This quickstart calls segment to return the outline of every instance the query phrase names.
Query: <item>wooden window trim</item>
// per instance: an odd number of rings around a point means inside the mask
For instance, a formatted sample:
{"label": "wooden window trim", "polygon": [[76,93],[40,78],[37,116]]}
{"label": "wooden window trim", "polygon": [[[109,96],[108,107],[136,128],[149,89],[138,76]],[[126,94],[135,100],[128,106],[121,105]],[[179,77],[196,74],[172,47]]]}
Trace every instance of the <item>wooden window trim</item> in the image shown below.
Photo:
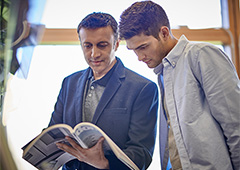
{"label": "wooden window trim", "polygon": [[[173,34],[176,38],[180,38],[182,34],[186,35],[189,40],[196,41],[205,41],[220,42],[225,45],[230,45],[231,43],[231,39],[228,31],[224,29],[194,29],[183,28],[179,29],[172,29]],[[41,43],[42,44],[79,44],[79,41],[76,29],[46,29],[43,36]]]}

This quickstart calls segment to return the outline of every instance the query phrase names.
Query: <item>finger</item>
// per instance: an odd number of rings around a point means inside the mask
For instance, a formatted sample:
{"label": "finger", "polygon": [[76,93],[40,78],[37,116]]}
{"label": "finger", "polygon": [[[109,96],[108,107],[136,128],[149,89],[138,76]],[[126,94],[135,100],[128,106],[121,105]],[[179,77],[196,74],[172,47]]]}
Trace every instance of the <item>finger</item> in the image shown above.
{"label": "finger", "polygon": [[82,157],[77,150],[70,146],[65,144],[60,143],[56,143],[56,146],[60,149],[74,156],[79,160],[82,161]]}
{"label": "finger", "polygon": [[101,137],[98,141],[97,143],[92,149],[100,151],[99,152],[99,153],[103,154],[104,150],[103,152],[103,143],[105,139],[103,138],[105,137]]}
{"label": "finger", "polygon": [[81,151],[82,153],[83,149],[79,144],[75,142],[76,141],[71,138],[67,136],[66,138],[67,140],[71,145],[71,146],[77,150]]}
{"label": "finger", "polygon": [[67,140],[69,144],[63,143],[57,143],[56,146],[60,149],[64,151],[74,155],[75,152],[76,154],[77,150],[72,146],[75,142],[75,141],[69,137],[65,137]]}
{"label": "finger", "polygon": [[70,152],[72,152],[70,151],[74,149],[72,147],[62,143],[56,143],[56,146],[60,149],[64,151]]}
{"label": "finger", "polygon": [[103,146],[102,145],[105,139],[103,138],[105,137],[100,137],[99,141],[98,139],[97,145]]}

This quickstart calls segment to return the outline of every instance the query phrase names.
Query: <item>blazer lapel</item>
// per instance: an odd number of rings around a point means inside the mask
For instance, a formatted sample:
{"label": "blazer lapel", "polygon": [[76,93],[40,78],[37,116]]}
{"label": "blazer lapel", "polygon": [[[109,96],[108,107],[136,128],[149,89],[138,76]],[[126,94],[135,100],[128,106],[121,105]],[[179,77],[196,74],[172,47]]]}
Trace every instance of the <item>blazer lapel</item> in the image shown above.
{"label": "blazer lapel", "polygon": [[88,74],[90,70],[90,68],[89,68],[82,74],[82,78],[79,79],[78,83],[78,87],[76,91],[75,105],[75,112],[76,120],[76,124],[80,122],[82,122],[82,116],[83,100],[85,87],[86,81],[88,77]]}
{"label": "blazer lapel", "polygon": [[99,118],[107,104],[111,101],[112,98],[115,94],[121,85],[121,78],[124,78],[125,76],[124,67],[121,61],[120,61],[118,65],[115,69],[108,82],[104,92],[101,98],[97,107],[93,118],[92,123],[96,124]]}

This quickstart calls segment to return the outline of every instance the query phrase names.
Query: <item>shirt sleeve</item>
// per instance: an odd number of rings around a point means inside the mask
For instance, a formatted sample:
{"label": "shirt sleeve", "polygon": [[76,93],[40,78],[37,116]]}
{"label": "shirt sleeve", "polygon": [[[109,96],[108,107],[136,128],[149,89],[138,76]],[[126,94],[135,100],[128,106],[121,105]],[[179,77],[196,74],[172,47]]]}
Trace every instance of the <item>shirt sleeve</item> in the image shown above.
{"label": "shirt sleeve", "polygon": [[230,158],[232,162],[234,170],[240,167],[240,117],[240,82],[234,66],[231,61],[225,53],[219,49],[214,46],[209,46],[204,46],[197,52],[196,57],[196,62],[195,72],[202,87],[211,110],[212,115],[216,120],[219,124],[223,132],[229,151]]}
{"label": "shirt sleeve", "polygon": [[63,86],[65,79],[64,80],[62,84],[62,87],[59,94],[57,98],[57,102],[55,104],[54,108],[54,112],[52,114],[50,121],[48,125],[48,127],[53,125],[56,124],[63,123],[63,117],[62,113],[63,107]]}

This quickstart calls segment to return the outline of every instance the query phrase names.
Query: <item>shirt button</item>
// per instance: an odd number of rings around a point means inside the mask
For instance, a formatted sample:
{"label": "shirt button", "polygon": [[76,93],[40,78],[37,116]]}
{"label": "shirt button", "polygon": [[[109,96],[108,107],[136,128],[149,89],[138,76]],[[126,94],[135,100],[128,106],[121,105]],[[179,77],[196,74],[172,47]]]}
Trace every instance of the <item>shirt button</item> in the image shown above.
{"label": "shirt button", "polygon": [[87,95],[90,97],[93,95],[91,94]]}
{"label": "shirt button", "polygon": [[177,64],[174,62],[172,62],[172,65],[175,66]]}
{"label": "shirt button", "polygon": [[94,86],[89,87],[93,90],[94,88]]}

